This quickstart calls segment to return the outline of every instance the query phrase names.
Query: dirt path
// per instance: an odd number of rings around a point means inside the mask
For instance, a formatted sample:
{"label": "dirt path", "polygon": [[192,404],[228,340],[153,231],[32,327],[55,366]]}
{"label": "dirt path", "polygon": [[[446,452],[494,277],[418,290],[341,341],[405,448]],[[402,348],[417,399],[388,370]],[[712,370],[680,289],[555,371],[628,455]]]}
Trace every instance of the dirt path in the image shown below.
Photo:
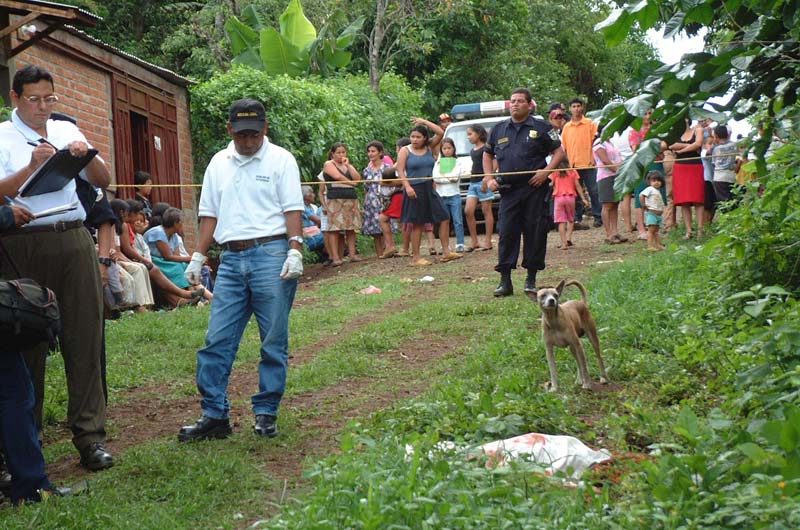
{"label": "dirt path", "polygon": [[[274,451],[267,457],[266,470],[273,476],[298,482],[305,457],[327,455],[338,447],[337,437],[350,419],[367,417],[374,412],[391,406],[395,401],[422,394],[430,384],[424,375],[433,362],[449,352],[456,341],[424,334],[416,336],[393,349],[380,353],[388,363],[393,374],[391,384],[384,385],[370,377],[347,379],[316,392],[294,395],[284,400],[282,407],[299,411],[313,410],[315,414],[302,420],[302,429],[314,435],[300,435],[300,444],[295,451]],[[198,413],[198,397],[169,399],[168,384],[164,388],[150,387],[123,394],[124,405],[109,407],[109,419],[115,431],[108,441],[108,449],[119,459],[124,458],[125,449],[151,440],[175,436],[180,425],[193,421]],[[338,268],[309,267],[298,289],[313,292],[319,283],[360,276],[366,274],[401,278],[417,278],[423,275],[457,277],[463,281],[486,281],[485,299],[490,301],[497,276],[493,269],[497,258],[496,249],[490,252],[474,252],[455,262],[434,265],[424,269],[410,268],[405,258],[385,260],[372,259]],[[555,284],[558,279],[584,276],[588,264],[616,261],[619,254],[601,243],[604,236],[601,229],[574,233],[576,247],[566,252],[556,249],[557,233],[550,233],[548,249],[548,269],[540,275],[540,284]],[[257,385],[257,372],[253,363],[240,367],[231,375],[231,400],[246,399]],[[87,474],[78,464],[77,454],[71,453],[48,465],[48,474],[57,483],[67,482]],[[398,302],[398,309],[408,308],[435,297],[432,289],[418,289]],[[294,351],[289,365],[295,367],[310,361],[322,345],[317,343]],[[248,430],[252,421],[249,413],[242,414],[238,407],[231,418],[236,431]],[[348,334],[338,334],[335,339],[326,339],[325,345],[347,338]],[[357,332],[363,325],[346,326],[349,333]],[[518,271],[514,282],[520,284],[523,272]]]}

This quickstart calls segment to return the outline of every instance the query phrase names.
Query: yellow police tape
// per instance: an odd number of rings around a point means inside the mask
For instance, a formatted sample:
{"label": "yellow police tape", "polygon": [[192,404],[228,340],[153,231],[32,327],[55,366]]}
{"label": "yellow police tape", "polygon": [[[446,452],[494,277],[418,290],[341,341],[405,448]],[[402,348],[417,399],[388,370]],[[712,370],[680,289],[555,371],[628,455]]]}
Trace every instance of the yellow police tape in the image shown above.
{"label": "yellow police tape", "polygon": [[[435,177],[429,176],[427,177],[399,178],[375,180],[364,180],[350,181],[354,184],[372,184],[388,182],[394,182],[406,180],[411,181],[418,181],[433,180]],[[191,184],[152,184],[151,188],[201,187],[203,183],[193,183]],[[692,157],[679,159],[671,158],[671,160],[678,163],[682,163],[689,160],[701,160],[704,158],[728,157],[731,155],[712,155],[705,157]],[[525,170],[527,171],[507,172],[497,172],[490,174],[493,176],[500,176],[524,174],[528,174],[540,170]],[[586,166],[584,167],[558,168],[547,171],[562,171],[573,170],[596,169],[598,166]],[[301,183],[304,185],[315,185],[332,184],[332,181],[320,181],[307,181]],[[137,186],[134,184],[112,184],[108,188],[132,188]],[[486,173],[465,175],[464,178],[469,177],[486,176]],[[610,164],[603,167],[618,167],[623,164]]]}

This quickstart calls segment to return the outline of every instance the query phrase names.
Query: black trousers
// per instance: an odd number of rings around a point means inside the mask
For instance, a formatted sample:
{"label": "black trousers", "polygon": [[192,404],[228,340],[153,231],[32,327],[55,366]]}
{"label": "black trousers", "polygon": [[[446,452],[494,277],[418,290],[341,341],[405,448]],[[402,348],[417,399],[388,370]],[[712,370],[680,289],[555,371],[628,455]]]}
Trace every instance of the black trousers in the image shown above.
{"label": "black trousers", "polygon": [[544,269],[548,228],[547,221],[550,190],[546,184],[539,187],[524,186],[502,189],[499,210],[499,240],[498,263],[494,270],[501,273],[516,269],[520,251],[520,235],[523,241],[523,255],[522,266],[532,272]]}

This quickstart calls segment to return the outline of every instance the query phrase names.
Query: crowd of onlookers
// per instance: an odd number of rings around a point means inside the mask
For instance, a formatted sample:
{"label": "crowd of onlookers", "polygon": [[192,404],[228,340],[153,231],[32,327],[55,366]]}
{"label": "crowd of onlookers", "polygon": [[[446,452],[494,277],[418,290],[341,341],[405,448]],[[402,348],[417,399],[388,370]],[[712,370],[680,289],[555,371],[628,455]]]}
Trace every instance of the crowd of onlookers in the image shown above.
{"label": "crowd of onlookers", "polygon": [[[709,120],[687,121],[684,133],[672,143],[662,142],[659,155],[629,193],[620,196],[613,187],[621,164],[636,151],[652,126],[652,110],[645,114],[640,129],[629,129],[606,140],[601,139],[602,129],[584,114],[584,102],[576,97],[567,107],[562,103],[553,103],[546,118],[559,135],[566,154],[561,171],[551,173],[551,216],[559,237],[558,249],[573,249],[572,231],[601,227],[605,232],[604,243],[612,245],[633,241],[646,241],[648,250],[663,250],[660,236],[682,220],[685,231],[683,238],[703,237],[706,226],[722,204],[733,205],[737,183],[742,184],[742,157],[726,126],[712,124]],[[368,163],[361,173],[348,161],[347,147],[340,143],[333,145],[319,178],[320,186],[304,186],[305,211],[303,215],[304,235],[308,248],[319,253],[324,264],[337,267],[349,256],[350,261],[361,261],[356,246],[356,233],[371,237],[377,257],[409,256],[411,223],[400,223],[403,189],[394,172],[394,163],[381,142],[373,141],[366,146]],[[432,224],[424,225],[430,255],[442,254],[441,262],[455,259],[465,252],[492,249],[490,236],[480,243],[474,214],[479,203],[484,215],[485,232],[491,234],[493,224],[492,207],[493,193],[482,187],[483,171],[481,158],[488,133],[480,124],[467,128],[467,137],[473,145],[469,160],[457,158],[452,140],[441,138],[433,173],[434,189],[446,206],[456,239],[452,249],[441,236],[438,249]],[[460,186],[461,179],[471,181],[465,201]],[[463,217],[466,221],[472,245],[465,245]],[[450,123],[450,116],[444,114],[439,117],[442,130]],[[410,143],[407,137],[396,142],[398,152]],[[402,247],[395,247],[394,235],[401,232]],[[363,201],[359,200],[356,187],[364,185]],[[585,213],[592,215],[589,224],[584,221]]]}
{"label": "crowd of onlookers", "polygon": [[[128,200],[116,199],[110,201],[110,208],[113,213],[113,224],[102,225],[96,229],[98,252],[101,256],[108,254],[108,260],[101,264],[104,281],[104,303],[108,313],[129,309],[139,312],[158,306],[172,308],[184,305],[203,305],[213,298],[213,278],[208,266],[204,267],[201,284],[191,286],[183,274],[191,258],[183,242],[183,214],[181,210],[162,202],[151,205],[149,198],[152,187],[152,177],[144,171],[135,174],[136,197]],[[105,237],[105,230],[113,232]]]}
{"label": "crowd of onlookers", "polygon": [[[561,171],[554,181],[554,203],[559,206],[563,196],[573,203],[579,194],[582,201],[576,205],[589,204],[581,189],[585,186],[591,199],[594,227],[604,227],[607,244],[620,244],[629,240],[620,230],[621,222],[635,241],[648,241],[648,250],[663,250],[659,235],[677,226],[678,208],[685,230],[683,240],[703,237],[706,226],[719,208],[735,206],[736,186],[745,182],[741,150],[730,138],[730,132],[725,125],[715,125],[708,119],[693,122],[687,119],[684,132],[672,143],[662,142],[657,157],[630,192],[620,196],[614,189],[616,174],[626,159],[634,154],[652,127],[652,109],[646,113],[639,129],[629,129],[606,140],[601,139],[602,129],[583,115],[583,102],[577,98],[570,102],[570,115],[563,104],[555,103],[550,106],[549,118],[551,125],[560,132],[568,161],[566,167],[578,167],[576,171]],[[565,211],[563,207],[554,210],[562,240],[560,248],[567,249],[572,246],[570,236],[573,229],[586,229],[579,207]]]}

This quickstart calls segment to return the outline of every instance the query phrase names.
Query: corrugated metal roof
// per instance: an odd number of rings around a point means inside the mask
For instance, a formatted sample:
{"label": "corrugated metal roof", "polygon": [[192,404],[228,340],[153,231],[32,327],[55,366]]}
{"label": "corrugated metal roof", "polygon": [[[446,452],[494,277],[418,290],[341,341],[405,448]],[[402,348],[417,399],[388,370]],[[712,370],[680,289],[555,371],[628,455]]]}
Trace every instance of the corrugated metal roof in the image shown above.
{"label": "corrugated metal roof", "polygon": [[[19,0],[21,3],[46,7],[50,7],[75,10],[79,13],[96,21],[101,21],[102,18],[82,8],[75,6],[40,0]],[[0,5],[2,5],[1,1]]]}
{"label": "corrugated metal roof", "polygon": [[152,72],[166,80],[178,85],[185,87],[195,83],[195,82],[172,71],[144,60],[109,44],[86,33],[79,29],[69,25],[64,25],[63,29],[68,32],[99,47],[111,52],[139,65],[147,70]]}
{"label": "corrugated metal roof", "polygon": [[[65,24],[60,28],[105,50],[120,56],[140,66],[164,79],[177,85],[187,87],[195,82],[182,76],[170,70],[144,60],[109,44],[88,34],[82,30],[70,25]],[[82,15],[95,21],[101,21],[102,18],[90,12],[78,7],[74,6],[40,0],[18,0],[23,4],[68,10],[74,10]],[[0,0],[0,6],[4,6],[2,0]]]}

